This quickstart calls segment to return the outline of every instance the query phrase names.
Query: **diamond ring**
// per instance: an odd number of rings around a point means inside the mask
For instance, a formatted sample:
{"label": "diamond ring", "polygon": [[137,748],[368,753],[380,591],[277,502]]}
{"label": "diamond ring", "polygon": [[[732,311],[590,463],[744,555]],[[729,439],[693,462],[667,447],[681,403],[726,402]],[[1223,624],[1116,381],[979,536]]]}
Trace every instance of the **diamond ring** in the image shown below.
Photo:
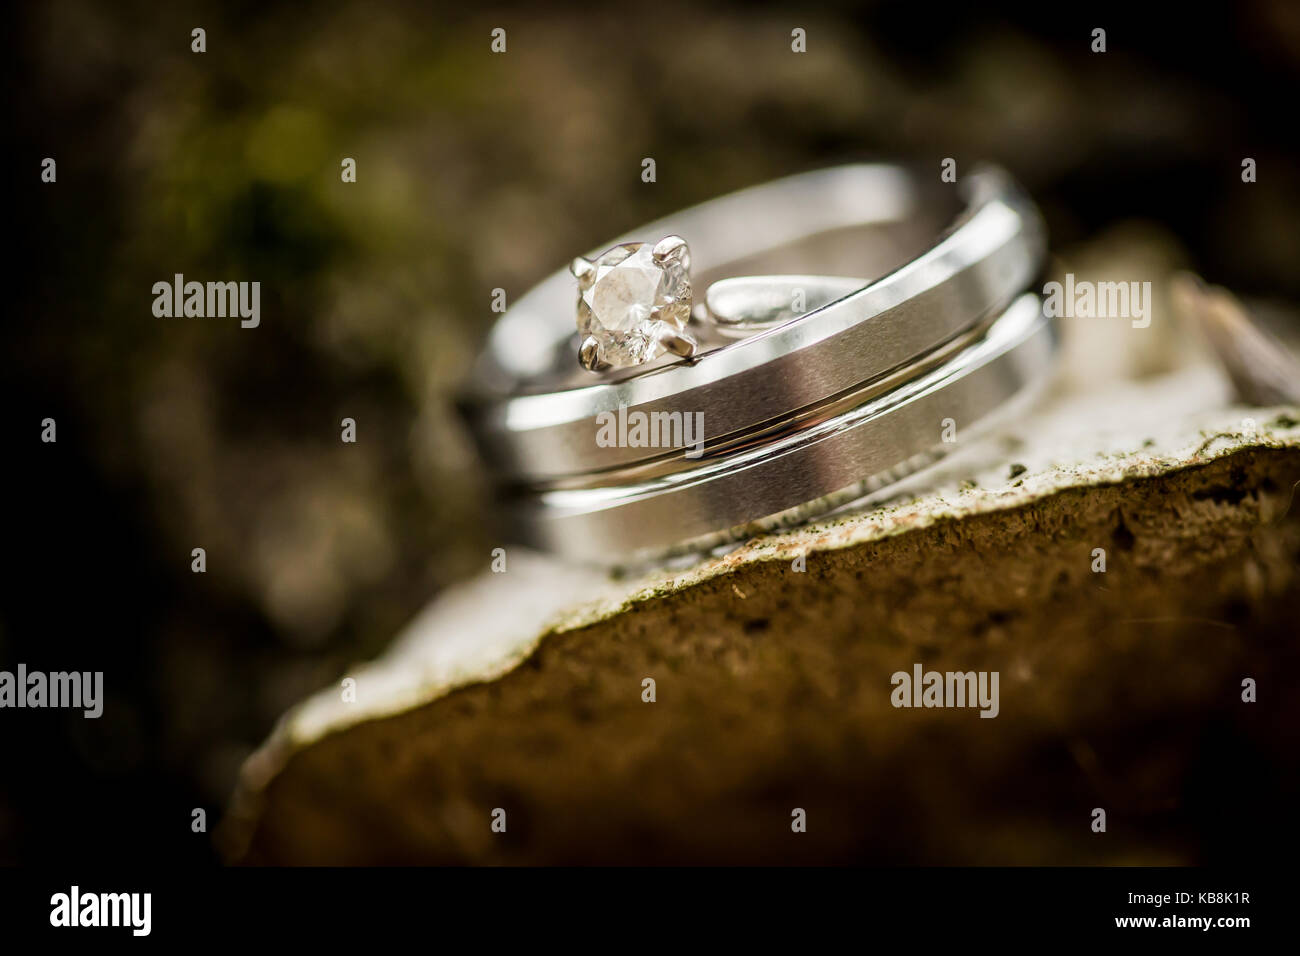
{"label": "diamond ring", "polygon": [[743,336],[801,315],[866,286],[866,280],[821,276],[770,276],[723,279],[710,286],[702,303],[693,308],[689,246],[680,236],[667,236],[655,244],[636,242],[616,245],[593,260],[579,255],[569,266],[578,286],[577,323],[580,336],[579,363],[590,373],[643,365],[667,353],[688,359],[696,355],[699,345],[690,323],[711,323],[714,331],[728,337]]}
{"label": "diamond ring", "polygon": [[776,520],[809,514],[898,475],[941,451],[940,420],[954,419],[964,436],[1045,374],[1055,347],[1054,326],[1028,289],[1044,266],[1045,236],[1035,207],[1005,173],[990,167],[971,173],[956,187],[898,166],[866,163],[801,174],[717,198],[605,243],[525,294],[498,320],[459,404],[501,496],[507,534],[538,547],[593,562],[618,562],[716,542]]}

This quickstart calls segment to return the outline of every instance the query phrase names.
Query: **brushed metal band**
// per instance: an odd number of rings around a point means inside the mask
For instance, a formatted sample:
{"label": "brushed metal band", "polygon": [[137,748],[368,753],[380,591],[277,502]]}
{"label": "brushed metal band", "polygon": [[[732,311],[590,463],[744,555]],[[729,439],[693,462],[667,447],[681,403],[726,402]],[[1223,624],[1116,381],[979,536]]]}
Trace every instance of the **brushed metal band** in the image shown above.
{"label": "brushed metal band", "polygon": [[969,344],[945,361],[856,406],[813,417],[747,448],[720,450],[669,474],[621,484],[614,476],[605,484],[583,488],[539,487],[516,489],[504,503],[512,533],[524,543],[578,560],[607,564],[628,563],[708,548],[770,528],[802,520],[860,498],[933,461],[955,445],[942,441],[946,420],[950,420],[960,441],[979,431],[1015,396],[1029,394],[1050,375],[1057,341],[1054,321],[1044,314],[1039,296],[1026,292]]}
{"label": "brushed metal band", "polygon": [[[698,357],[689,363],[667,359],[652,366],[595,376],[573,369],[576,333],[573,322],[574,282],[567,272],[554,275],[523,297],[498,321],[461,407],[494,474],[507,483],[531,483],[634,465],[652,455],[636,447],[603,447],[595,441],[599,416],[622,408],[645,413],[700,413],[709,444],[780,420],[894,372],[1000,313],[1041,270],[1046,240],[1035,208],[1004,172],[990,167],[971,172],[958,188],[918,177],[902,167],[870,164],[839,167],[787,178],[719,198],[666,218],[610,243],[677,233],[690,239],[696,279],[726,279],[770,264],[773,272],[855,276],[884,275],[843,296],[748,338],[705,341]],[[900,262],[899,249],[916,250]]]}

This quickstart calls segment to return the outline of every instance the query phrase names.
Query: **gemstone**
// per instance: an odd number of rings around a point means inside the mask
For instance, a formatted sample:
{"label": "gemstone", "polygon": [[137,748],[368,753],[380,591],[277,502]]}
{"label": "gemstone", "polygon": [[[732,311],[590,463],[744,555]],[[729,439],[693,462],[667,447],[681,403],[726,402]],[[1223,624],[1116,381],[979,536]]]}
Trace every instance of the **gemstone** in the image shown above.
{"label": "gemstone", "polygon": [[691,294],[686,245],[679,243],[656,257],[653,244],[638,242],[617,245],[590,262],[580,259],[574,270],[578,280],[577,325],[582,339],[595,339],[597,362],[617,368],[636,366],[653,360],[667,351],[660,339],[683,333],[690,318]]}

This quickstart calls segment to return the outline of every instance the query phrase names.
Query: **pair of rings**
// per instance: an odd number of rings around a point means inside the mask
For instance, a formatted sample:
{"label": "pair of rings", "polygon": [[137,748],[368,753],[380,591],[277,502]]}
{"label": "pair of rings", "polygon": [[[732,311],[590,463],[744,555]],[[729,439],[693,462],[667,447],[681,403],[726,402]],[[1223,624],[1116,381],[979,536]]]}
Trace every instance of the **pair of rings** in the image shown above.
{"label": "pair of rings", "polygon": [[893,165],[849,165],[794,176],[712,200],[639,229],[574,262],[524,296],[497,321],[460,404],[497,485],[504,528],[520,542],[582,561],[615,565],[708,548],[829,510],[876,491],[934,460],[1051,372],[1056,330],[1031,287],[1043,269],[1046,235],[1034,206],[1004,171],[982,167],[955,186]]}

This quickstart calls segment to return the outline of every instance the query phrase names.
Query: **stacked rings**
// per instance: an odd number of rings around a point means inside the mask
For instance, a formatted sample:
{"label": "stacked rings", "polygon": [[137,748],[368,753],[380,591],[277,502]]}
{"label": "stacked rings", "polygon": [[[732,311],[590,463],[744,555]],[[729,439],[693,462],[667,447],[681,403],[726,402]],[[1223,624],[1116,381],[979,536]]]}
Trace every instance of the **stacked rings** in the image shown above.
{"label": "stacked rings", "polygon": [[876,490],[935,458],[1050,370],[1056,333],[1037,296],[1025,291],[1042,272],[1045,234],[1033,204],[1001,170],[982,168],[955,188],[889,165],[852,165],[795,176],[718,198],[642,228],[536,286],[499,319],[460,404],[499,490],[505,526],[517,541],[580,560],[616,564],[710,546],[826,510]]}

